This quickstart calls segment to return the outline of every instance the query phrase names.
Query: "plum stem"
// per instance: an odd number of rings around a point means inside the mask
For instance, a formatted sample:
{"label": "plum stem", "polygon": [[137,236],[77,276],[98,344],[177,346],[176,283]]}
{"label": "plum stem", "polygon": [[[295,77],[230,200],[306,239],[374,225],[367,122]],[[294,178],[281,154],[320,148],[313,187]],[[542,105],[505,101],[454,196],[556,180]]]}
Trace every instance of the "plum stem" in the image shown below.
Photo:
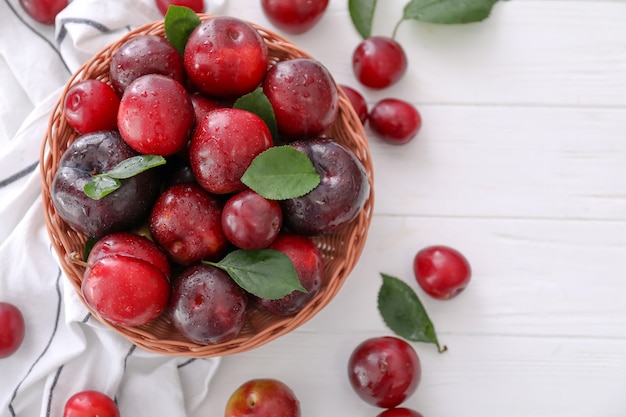
{"label": "plum stem", "polygon": [[83,260],[82,261],[81,255],[77,252],[73,252],[69,254],[68,253],[67,257],[69,261],[75,264],[82,266],[86,268],[90,267],[91,265]]}

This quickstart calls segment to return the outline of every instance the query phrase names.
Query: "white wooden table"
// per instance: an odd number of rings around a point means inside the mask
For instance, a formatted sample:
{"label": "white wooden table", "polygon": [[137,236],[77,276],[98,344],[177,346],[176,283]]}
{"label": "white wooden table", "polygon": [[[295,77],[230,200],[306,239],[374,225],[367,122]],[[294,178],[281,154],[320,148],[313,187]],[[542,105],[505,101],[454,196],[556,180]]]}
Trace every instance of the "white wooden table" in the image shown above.
{"label": "white wooden table", "polygon": [[[339,294],[325,310],[294,332],[253,351],[224,358],[199,415],[221,415],[229,394],[248,378],[273,377],[288,382],[300,399],[303,416],[376,416],[379,410],[365,404],[351,391],[346,372],[348,357],[355,346],[366,338],[389,334],[375,306],[381,271],[403,279],[417,290],[436,326],[441,342],[450,349],[441,355],[433,345],[414,343],[424,368],[418,392],[404,404],[430,417],[479,416],[621,417],[626,415],[626,50],[626,1],[515,0],[498,3],[489,19],[477,24],[444,26],[405,21],[396,38],[405,46],[410,62],[409,72],[395,88],[377,92],[363,90],[352,75],[349,57],[360,38],[349,21],[346,0],[332,0],[323,20],[311,32],[290,39],[323,62],[339,82],[361,88],[370,103],[389,95],[414,102],[425,122],[415,141],[396,148],[369,137],[375,173],[376,210],[363,256]],[[453,246],[469,257],[474,273],[470,287],[456,299],[444,302],[430,299],[418,289],[413,277],[412,260],[417,250],[434,242]],[[374,34],[390,35],[403,7],[404,0],[379,0],[373,30]],[[232,1],[228,13],[270,27],[256,0]]]}

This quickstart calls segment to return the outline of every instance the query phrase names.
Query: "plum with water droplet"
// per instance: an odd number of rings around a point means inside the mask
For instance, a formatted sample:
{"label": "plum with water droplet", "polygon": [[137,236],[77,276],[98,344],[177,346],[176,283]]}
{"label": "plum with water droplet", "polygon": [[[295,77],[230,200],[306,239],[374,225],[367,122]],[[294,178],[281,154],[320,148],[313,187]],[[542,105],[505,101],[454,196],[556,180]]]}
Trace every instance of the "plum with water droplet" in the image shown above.
{"label": "plum with water droplet", "polygon": [[315,236],[328,234],[336,231],[356,218],[364,206],[370,192],[370,186],[365,168],[362,163],[350,149],[329,138],[318,138],[318,139],[294,142],[290,145],[304,153],[311,159],[315,169],[321,178],[320,184],[314,189],[303,196],[281,201],[281,206],[283,210],[283,224],[292,232],[306,236]]}

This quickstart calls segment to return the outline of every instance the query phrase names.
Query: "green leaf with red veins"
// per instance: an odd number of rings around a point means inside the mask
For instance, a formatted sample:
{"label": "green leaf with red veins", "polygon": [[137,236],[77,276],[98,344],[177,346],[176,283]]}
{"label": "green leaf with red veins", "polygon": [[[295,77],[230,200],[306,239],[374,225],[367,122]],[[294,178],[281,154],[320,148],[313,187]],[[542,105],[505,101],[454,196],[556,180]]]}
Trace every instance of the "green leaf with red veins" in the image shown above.
{"label": "green leaf with red veins", "polygon": [[377,0],[348,0],[348,6],[351,19],[354,26],[363,39],[370,37],[372,32],[372,25],[374,14],[376,8]]}
{"label": "green leaf with red veins", "polygon": [[193,31],[201,22],[197,14],[190,8],[183,6],[170,5],[167,10],[164,20],[164,27],[166,39],[183,55],[189,37]]}
{"label": "green leaf with red veins", "polygon": [[492,8],[498,0],[412,0],[404,7],[403,16],[403,20],[412,19],[431,23],[446,24],[461,24],[481,21],[489,17]]}
{"label": "green leaf with red veins", "polygon": [[441,348],[433,324],[428,315],[423,305],[417,295],[406,283],[399,279],[383,273],[381,273],[383,283],[379,291],[378,298],[378,309],[386,325],[397,335],[411,341],[420,342],[432,343],[436,345],[440,353],[447,349],[446,345]]}
{"label": "green leaf with red veins", "polygon": [[238,109],[250,111],[260,117],[267,125],[273,138],[277,138],[277,125],[274,111],[270,102],[264,93],[262,88],[259,87],[254,91],[238,98],[234,104],[233,107]]}
{"label": "green leaf with red veins", "polygon": [[248,292],[265,299],[280,299],[295,291],[307,292],[300,282],[293,263],[289,257],[280,251],[271,249],[251,250],[240,250],[231,252],[218,262],[203,261],[203,263],[215,266],[223,270],[241,287]]}
{"label": "green leaf with red veins", "polygon": [[241,179],[244,184],[265,198],[272,200],[283,200],[303,196],[319,185],[321,179],[308,156],[302,152],[288,145],[271,147],[257,156],[252,162]]}

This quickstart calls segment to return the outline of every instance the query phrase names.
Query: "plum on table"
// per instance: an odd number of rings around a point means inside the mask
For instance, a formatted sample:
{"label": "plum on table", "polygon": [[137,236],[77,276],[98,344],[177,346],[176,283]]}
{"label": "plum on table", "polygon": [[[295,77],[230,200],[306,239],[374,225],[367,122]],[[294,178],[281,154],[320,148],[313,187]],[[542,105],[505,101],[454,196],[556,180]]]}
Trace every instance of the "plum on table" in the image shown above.
{"label": "plum on table", "polygon": [[384,36],[372,36],[365,39],[359,43],[353,52],[352,61],[353,71],[358,81],[365,86],[374,89],[382,89],[387,88],[397,83],[405,75],[408,65],[408,61],[404,50],[400,44],[392,38]]}
{"label": "plum on table", "polygon": [[19,308],[14,304],[6,302],[0,302],[0,359],[8,357],[15,353],[18,350],[22,343],[25,335],[25,323],[24,318]]}
{"label": "plum on table", "polygon": [[232,393],[227,402],[224,417],[301,417],[300,403],[294,392],[285,382],[272,378],[256,378],[245,382],[241,385]]}
{"label": "plum on table", "polygon": [[261,5],[263,13],[273,25],[286,32],[293,34],[301,34],[308,31],[316,25],[323,16],[327,8],[329,0],[318,0],[314,1],[306,0],[261,0]]}
{"label": "plum on table", "polygon": [[356,393],[362,400],[371,405],[383,408],[390,408],[397,407],[416,391],[421,378],[421,366],[419,358],[413,347],[406,341],[394,336],[381,336],[367,339],[359,344],[353,351],[348,362],[348,376],[350,384]]}

